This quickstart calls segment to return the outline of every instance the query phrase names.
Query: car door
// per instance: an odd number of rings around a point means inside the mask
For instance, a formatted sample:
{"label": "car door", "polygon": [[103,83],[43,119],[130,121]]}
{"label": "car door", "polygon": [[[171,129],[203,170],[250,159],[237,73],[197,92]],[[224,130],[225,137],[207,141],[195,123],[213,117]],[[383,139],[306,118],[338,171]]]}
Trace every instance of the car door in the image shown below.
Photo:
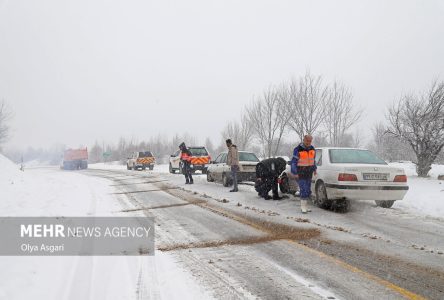
{"label": "car door", "polygon": [[219,181],[222,179],[223,165],[223,164],[225,153],[221,153],[219,157],[218,158],[216,166],[216,174],[215,178]]}
{"label": "car door", "polygon": [[230,172],[230,168],[227,164],[227,153],[223,153],[223,155],[221,159],[220,170],[220,174],[222,180],[222,174],[225,173]]}
{"label": "car door", "polygon": [[173,155],[173,157],[171,157],[171,164],[173,169],[179,169],[180,159],[180,150],[177,150]]}
{"label": "car door", "polygon": [[[322,149],[316,149],[315,163],[317,167],[317,175],[314,175],[313,173],[312,183],[315,183],[318,178],[321,178],[323,170],[322,171],[323,159],[323,153]],[[311,185],[312,193],[315,193],[315,184],[313,184]]]}
{"label": "car door", "polygon": [[209,171],[211,172],[213,179],[218,179],[220,174],[219,173],[219,166],[222,156],[222,154],[219,154],[212,164],[209,167]]}

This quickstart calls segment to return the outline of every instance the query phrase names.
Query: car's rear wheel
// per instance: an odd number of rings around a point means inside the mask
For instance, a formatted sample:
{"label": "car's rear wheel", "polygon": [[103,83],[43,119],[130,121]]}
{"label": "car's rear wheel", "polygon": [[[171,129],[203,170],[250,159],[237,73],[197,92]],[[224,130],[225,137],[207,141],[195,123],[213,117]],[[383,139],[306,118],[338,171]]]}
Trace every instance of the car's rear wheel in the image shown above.
{"label": "car's rear wheel", "polygon": [[232,185],[232,182],[231,181],[225,173],[223,173],[222,176],[222,182],[225,187],[228,187]]}
{"label": "car's rear wheel", "polygon": [[149,166],[149,170],[153,170],[154,168],[154,166]]}
{"label": "car's rear wheel", "polygon": [[395,202],[395,200],[377,200],[375,201],[377,206],[385,208],[391,208]]}
{"label": "car's rear wheel", "polygon": [[203,169],[202,170],[202,174],[207,174],[207,172],[208,172],[206,168],[205,168]]}
{"label": "car's rear wheel", "polygon": [[326,209],[330,209],[332,205],[332,201],[328,199],[327,193],[325,185],[322,181],[318,182],[317,181],[315,189],[316,195],[314,202],[318,207]]}
{"label": "car's rear wheel", "polygon": [[280,181],[279,186],[282,193],[286,194],[290,192],[289,184],[289,180],[287,175],[284,174],[280,179]]}
{"label": "car's rear wheel", "polygon": [[214,179],[212,177],[210,172],[208,170],[206,173],[207,177],[207,181],[210,182],[214,182]]}

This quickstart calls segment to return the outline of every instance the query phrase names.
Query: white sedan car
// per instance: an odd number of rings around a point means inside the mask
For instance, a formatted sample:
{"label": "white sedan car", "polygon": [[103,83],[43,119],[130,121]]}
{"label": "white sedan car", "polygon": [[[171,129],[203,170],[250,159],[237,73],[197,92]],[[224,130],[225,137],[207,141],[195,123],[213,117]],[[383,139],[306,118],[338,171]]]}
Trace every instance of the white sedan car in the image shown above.
{"label": "white sedan car", "polygon": [[[232,185],[232,179],[230,167],[226,164],[227,158],[227,152],[221,152],[217,157],[208,167],[207,172],[207,181],[212,182],[217,181],[222,182],[224,186],[228,187],[228,186]],[[255,154],[251,152],[239,151],[239,159],[240,169],[238,173],[238,182],[245,181],[254,181],[256,178],[256,166],[259,160]]]}
{"label": "white sedan car", "polygon": [[[316,152],[317,176],[313,176],[312,183],[312,188],[313,202],[318,206],[324,208],[330,208],[334,203],[348,207],[349,200],[374,200],[378,206],[388,208],[392,206],[396,200],[402,200],[409,189],[404,169],[389,166],[386,162],[370,151],[365,149],[349,148],[317,148]],[[290,171],[290,164],[281,175],[280,180],[280,188],[283,193],[293,193],[298,190],[296,181]]]}

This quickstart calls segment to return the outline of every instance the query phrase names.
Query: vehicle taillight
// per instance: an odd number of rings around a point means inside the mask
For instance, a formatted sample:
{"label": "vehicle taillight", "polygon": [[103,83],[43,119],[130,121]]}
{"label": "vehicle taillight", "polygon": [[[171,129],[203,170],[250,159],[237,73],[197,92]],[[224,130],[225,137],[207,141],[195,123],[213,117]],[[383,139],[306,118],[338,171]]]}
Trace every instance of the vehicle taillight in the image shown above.
{"label": "vehicle taillight", "polygon": [[212,156],[208,155],[208,160],[211,161],[211,157]]}
{"label": "vehicle taillight", "polygon": [[407,176],[405,175],[396,175],[394,179],[394,182],[407,182]]}
{"label": "vehicle taillight", "polygon": [[338,176],[338,181],[358,181],[357,178],[358,177],[354,174],[340,173]]}

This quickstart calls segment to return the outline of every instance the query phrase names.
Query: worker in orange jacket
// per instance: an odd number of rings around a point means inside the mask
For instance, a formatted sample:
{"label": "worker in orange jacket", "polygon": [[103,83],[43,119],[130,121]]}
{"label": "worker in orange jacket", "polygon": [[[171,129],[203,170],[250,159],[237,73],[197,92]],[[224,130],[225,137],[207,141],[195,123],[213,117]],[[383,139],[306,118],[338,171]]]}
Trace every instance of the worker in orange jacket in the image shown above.
{"label": "worker in orange jacket", "polygon": [[315,149],[312,144],[312,139],[313,139],[311,135],[305,135],[302,143],[295,148],[293,153],[293,157],[291,163],[291,172],[294,176],[298,182],[300,191],[301,207],[302,213],[306,213],[312,211],[308,208],[307,203],[311,196],[311,184],[312,176],[316,174],[317,167],[315,161],[316,157],[316,153]]}
{"label": "worker in orange jacket", "polygon": [[192,154],[186,146],[184,142],[179,145],[179,149],[181,150],[180,158],[182,166],[182,171],[184,175],[186,180],[185,184],[193,184],[194,182],[192,177],[191,164],[191,158]]}

